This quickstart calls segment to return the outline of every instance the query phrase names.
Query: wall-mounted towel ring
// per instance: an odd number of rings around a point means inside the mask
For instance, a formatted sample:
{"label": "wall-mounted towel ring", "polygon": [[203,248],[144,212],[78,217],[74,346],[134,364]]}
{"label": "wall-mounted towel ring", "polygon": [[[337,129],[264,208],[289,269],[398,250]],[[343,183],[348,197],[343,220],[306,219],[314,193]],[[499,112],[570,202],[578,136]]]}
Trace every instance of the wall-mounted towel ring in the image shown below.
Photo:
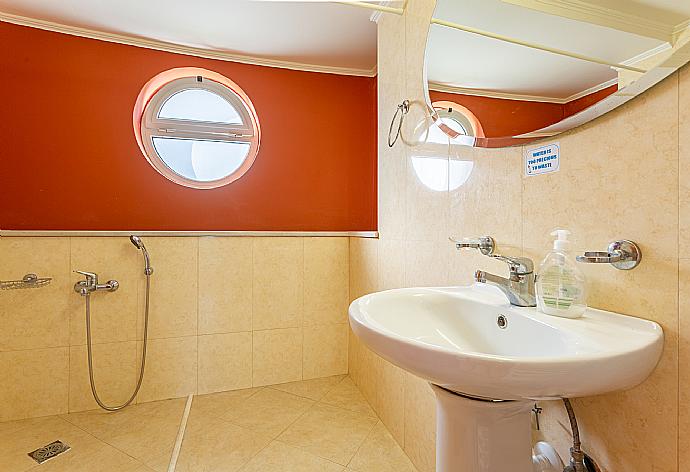
{"label": "wall-mounted towel ring", "polygon": [[[389,128],[388,139],[388,146],[392,148],[400,137],[402,126],[404,119],[405,115],[409,112],[410,103],[407,99],[400,103],[397,107],[396,111],[393,117]],[[393,131],[395,127],[396,119],[397,121],[397,130],[393,139],[392,137]]]}

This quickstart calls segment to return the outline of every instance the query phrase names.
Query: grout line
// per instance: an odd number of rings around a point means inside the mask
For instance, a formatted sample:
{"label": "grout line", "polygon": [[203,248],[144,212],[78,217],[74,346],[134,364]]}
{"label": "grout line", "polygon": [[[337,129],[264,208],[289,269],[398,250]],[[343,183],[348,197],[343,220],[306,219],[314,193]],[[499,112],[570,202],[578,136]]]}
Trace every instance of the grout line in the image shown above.
{"label": "grout line", "polygon": [[[67,372],[67,399],[66,412],[69,414],[70,410],[72,391],[71,379],[72,365],[71,345],[72,331],[72,319],[73,313],[70,309],[67,315],[67,342],[70,346],[67,346],[68,359]],[[68,256],[67,279],[70,279],[72,267],[72,239],[71,236],[68,240]]]}
{"label": "grout line", "polygon": [[172,452],[168,468],[168,472],[175,472],[176,467],[182,444],[184,437],[188,419],[192,404],[194,394],[189,394],[181,420],[179,429],[174,448]]}
{"label": "grout line", "polygon": [[[676,311],[677,315],[676,324],[676,330],[680,338],[681,322],[681,317],[680,308],[681,298],[680,294],[681,286],[680,280],[681,270],[680,247],[680,220],[681,216],[680,201],[680,187],[681,177],[680,172],[681,152],[680,148],[681,122],[680,109],[681,105],[680,101],[681,89],[680,72],[676,72],[677,114],[677,121],[678,127],[676,148],[677,146],[676,165],[677,185],[676,189],[677,207],[677,216],[676,220],[677,226],[676,238],[677,256],[677,275],[676,294],[677,298]],[[680,470],[681,462],[680,420],[681,384],[681,373],[680,356],[681,344],[679,341],[676,346],[676,379],[677,383],[676,396],[676,460],[677,470]]]}
{"label": "grout line", "polygon": [[[84,428],[83,426],[74,422],[70,421],[68,413],[64,415],[55,415],[59,418],[74,427],[82,431],[93,438],[102,443],[124,454],[138,462],[143,465],[145,465],[141,459],[133,456],[125,450],[111,443],[105,439]],[[94,410],[83,410],[85,411],[74,412],[77,413],[81,413],[89,411],[96,411]]]}
{"label": "grout line", "polygon": [[362,441],[346,465],[349,468],[352,462],[362,448],[372,436],[375,430],[379,423],[383,425],[387,432],[388,431],[381,419],[376,417],[377,420]]}
{"label": "grout line", "polygon": [[302,287],[301,294],[300,321],[299,325],[300,329],[301,338],[300,371],[301,369],[300,379],[304,381],[304,373],[305,357],[304,342],[305,338],[304,333],[305,295],[306,285],[306,238],[301,238],[301,243],[302,277],[301,283]]}
{"label": "grout line", "polygon": [[255,357],[254,342],[254,316],[255,310],[254,303],[254,290],[255,268],[255,248],[256,238],[252,238],[250,241],[250,296],[250,311],[251,309],[250,320],[251,343],[250,347],[251,351],[250,372],[250,385],[254,388],[254,361]]}

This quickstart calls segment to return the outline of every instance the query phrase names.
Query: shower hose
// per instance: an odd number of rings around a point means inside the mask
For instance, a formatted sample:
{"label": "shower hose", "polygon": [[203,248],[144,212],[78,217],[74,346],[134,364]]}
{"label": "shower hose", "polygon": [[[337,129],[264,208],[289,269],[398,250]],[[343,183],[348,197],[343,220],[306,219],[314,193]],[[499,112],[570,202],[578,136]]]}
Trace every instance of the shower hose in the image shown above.
{"label": "shower hose", "polygon": [[122,409],[129,405],[136,397],[140,389],[143,379],[145,367],[147,348],[149,309],[150,280],[151,274],[146,272],[145,316],[144,321],[144,327],[142,353],[140,368],[137,382],[134,390],[129,399],[120,405],[112,406],[106,405],[100,398],[97,392],[94,380],[92,338],[91,332],[90,301],[90,294],[86,294],[86,320],[87,342],[88,368],[90,385],[93,396],[98,405],[105,410],[110,411],[117,411]]}

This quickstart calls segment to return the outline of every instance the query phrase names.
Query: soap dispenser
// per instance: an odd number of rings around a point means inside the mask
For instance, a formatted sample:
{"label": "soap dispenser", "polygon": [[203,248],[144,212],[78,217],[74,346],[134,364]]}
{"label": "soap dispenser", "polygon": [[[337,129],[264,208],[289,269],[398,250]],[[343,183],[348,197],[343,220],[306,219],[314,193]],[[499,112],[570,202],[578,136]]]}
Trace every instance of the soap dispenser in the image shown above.
{"label": "soap dispenser", "polygon": [[570,231],[563,229],[558,229],[550,234],[556,237],[553,246],[553,250],[549,252],[541,264],[537,276],[536,287],[537,303],[539,310],[546,314],[569,318],[577,318],[582,316],[587,307],[586,303],[585,282],[584,276],[577,266],[573,256],[569,253],[571,242],[568,238]]}

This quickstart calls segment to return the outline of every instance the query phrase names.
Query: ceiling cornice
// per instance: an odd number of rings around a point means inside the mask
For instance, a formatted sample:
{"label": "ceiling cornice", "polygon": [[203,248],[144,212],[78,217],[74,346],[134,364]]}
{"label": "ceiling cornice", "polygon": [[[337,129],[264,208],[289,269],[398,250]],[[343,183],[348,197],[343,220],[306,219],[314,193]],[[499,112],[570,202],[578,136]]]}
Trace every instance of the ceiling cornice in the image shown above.
{"label": "ceiling cornice", "polygon": [[614,78],[610,80],[594,86],[570,96],[562,98],[534,95],[527,95],[468,88],[434,82],[429,82],[429,90],[466,95],[509,100],[514,100],[561,104],[565,104],[609,87],[618,83],[618,78]]}
{"label": "ceiling cornice", "polygon": [[361,69],[336,67],[260,58],[176,44],[162,41],[147,39],[130,35],[104,32],[91,29],[78,27],[32,18],[0,12],[0,21],[33,28],[114,43],[210,59],[301,71],[353,76],[376,77],[376,66],[370,69]]}
{"label": "ceiling cornice", "polygon": [[513,4],[545,13],[594,24],[667,42],[673,43],[679,25],[670,24],[649,19],[642,14],[637,14],[633,12],[617,10],[598,5],[591,2],[579,0],[501,0],[507,3]]}
{"label": "ceiling cornice", "polygon": [[673,48],[672,44],[664,43],[651,49],[631,58],[621,62],[621,64],[626,65],[635,65],[640,63],[648,59],[664,52]]}
{"label": "ceiling cornice", "polygon": [[682,33],[689,29],[690,29],[690,19],[687,20],[679,24],[674,27],[673,34],[672,43],[675,44],[679,38]]}
{"label": "ceiling cornice", "polygon": [[428,85],[429,90],[458,94],[508,100],[515,100],[554,103],[565,103],[563,99],[551,97],[535,95],[529,95],[519,94],[472,88],[467,88],[455,85],[430,81]]}

